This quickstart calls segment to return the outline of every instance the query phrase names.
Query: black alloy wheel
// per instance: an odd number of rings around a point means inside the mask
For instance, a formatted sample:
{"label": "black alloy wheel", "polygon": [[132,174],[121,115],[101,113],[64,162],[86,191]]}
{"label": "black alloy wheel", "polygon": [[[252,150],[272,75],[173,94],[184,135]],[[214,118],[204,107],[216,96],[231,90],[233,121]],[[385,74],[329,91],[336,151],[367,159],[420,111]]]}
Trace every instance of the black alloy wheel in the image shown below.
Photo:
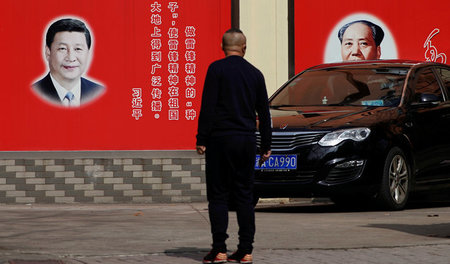
{"label": "black alloy wheel", "polygon": [[384,164],[383,172],[380,189],[378,195],[378,201],[382,208],[390,210],[402,210],[405,206],[408,200],[410,191],[411,181],[411,171],[408,160],[402,150],[398,147],[394,147],[389,151]]}

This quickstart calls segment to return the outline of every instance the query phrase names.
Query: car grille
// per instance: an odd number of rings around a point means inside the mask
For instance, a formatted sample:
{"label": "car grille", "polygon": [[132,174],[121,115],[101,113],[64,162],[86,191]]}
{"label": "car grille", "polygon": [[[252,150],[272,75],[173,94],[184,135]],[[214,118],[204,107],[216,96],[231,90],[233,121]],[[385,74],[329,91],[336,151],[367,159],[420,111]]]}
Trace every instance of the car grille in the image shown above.
{"label": "car grille", "polygon": [[[322,132],[272,132],[272,140],[271,149],[277,151],[291,151],[299,147],[314,144],[318,142],[326,133]],[[261,140],[259,132],[257,132],[257,145],[259,148]]]}

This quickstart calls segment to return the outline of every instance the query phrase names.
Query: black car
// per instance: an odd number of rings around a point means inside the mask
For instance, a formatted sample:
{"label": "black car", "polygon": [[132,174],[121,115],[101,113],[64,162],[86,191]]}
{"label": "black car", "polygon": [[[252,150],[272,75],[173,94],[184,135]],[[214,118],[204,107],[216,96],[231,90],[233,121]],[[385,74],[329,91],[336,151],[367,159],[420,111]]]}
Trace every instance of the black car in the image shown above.
{"label": "black car", "polygon": [[444,64],[402,60],[378,60],[318,65],[302,72],[291,79],[271,96],[270,103],[273,124],[272,157],[260,167],[256,159],[255,192],[256,197],[329,197],[337,203],[352,203],[364,201],[375,201],[386,209],[396,210],[403,209],[412,191],[442,190],[450,187],[450,67]]}

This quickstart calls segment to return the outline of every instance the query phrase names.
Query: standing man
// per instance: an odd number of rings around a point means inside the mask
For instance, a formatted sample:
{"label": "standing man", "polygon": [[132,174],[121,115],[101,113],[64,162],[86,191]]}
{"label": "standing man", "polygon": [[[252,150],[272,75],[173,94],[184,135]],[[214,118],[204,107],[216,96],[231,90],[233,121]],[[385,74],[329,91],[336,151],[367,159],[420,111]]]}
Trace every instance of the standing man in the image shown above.
{"label": "standing man", "polygon": [[[197,153],[206,155],[206,176],[208,205],[213,243],[211,252],[204,258],[203,263],[224,263],[228,261],[238,263],[252,263],[252,254],[255,230],[255,217],[253,199],[254,170],[256,153],[256,112],[258,115],[261,140],[260,152],[262,161],[267,160],[271,153],[270,149],[271,139],[271,119],[268,106],[268,100],[264,77],[260,71],[244,59],[246,48],[246,38],[240,29],[230,29],[223,34],[222,47],[226,57],[211,64],[208,69],[203,90],[201,110],[199,115],[197,141]],[[236,211],[239,228],[239,243],[237,251],[227,259],[227,247],[225,242],[228,237],[227,233],[228,221],[228,205],[231,198],[236,206]]]}
{"label": "standing man", "polygon": [[94,99],[103,93],[106,88],[85,78],[81,77],[88,67],[90,59],[91,37],[90,32],[83,22],[77,19],[66,18],[54,22],[49,28],[46,35],[45,57],[48,63],[49,69],[49,74],[39,81],[32,85],[35,92],[48,102],[68,107],[77,107]]}
{"label": "standing man", "polygon": [[381,54],[381,50],[380,45],[384,37],[384,32],[381,27],[367,20],[356,20],[345,25],[338,31],[338,37],[341,43],[341,55],[343,61],[360,60],[376,60],[380,58]]}

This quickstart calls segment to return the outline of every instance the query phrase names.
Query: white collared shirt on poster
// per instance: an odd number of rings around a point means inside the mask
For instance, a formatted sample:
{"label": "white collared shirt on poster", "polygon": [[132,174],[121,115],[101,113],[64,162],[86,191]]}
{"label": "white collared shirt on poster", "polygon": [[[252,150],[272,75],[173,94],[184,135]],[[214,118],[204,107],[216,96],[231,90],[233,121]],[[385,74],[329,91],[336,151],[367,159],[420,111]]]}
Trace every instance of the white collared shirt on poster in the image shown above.
{"label": "white collared shirt on poster", "polygon": [[[51,79],[57,91],[59,97],[65,107],[79,107],[80,105],[81,91],[81,79],[79,79],[77,83],[73,89],[69,90],[66,89],[62,86],[55,80],[51,74],[50,75]],[[66,95],[69,91],[73,93],[74,97],[74,99],[70,102],[70,106],[67,98],[65,98]]]}

